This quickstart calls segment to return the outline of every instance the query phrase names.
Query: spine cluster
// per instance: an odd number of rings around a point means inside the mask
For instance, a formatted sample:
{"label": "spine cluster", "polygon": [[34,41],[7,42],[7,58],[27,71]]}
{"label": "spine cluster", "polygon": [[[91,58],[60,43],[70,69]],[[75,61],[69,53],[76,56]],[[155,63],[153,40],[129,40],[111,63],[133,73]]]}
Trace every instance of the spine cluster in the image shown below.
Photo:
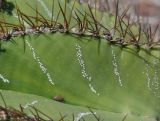
{"label": "spine cluster", "polygon": [[[111,43],[112,44],[117,44],[125,46],[128,45],[135,45],[135,46],[140,48],[141,46],[146,45],[146,47],[151,48],[160,43],[159,41],[155,41],[155,36],[159,26],[156,27],[155,30],[152,30],[151,27],[146,31],[143,31],[140,25],[131,24],[130,19],[125,20],[125,16],[129,8],[127,8],[121,13],[123,14],[119,15],[118,5],[119,3],[117,2],[115,7],[116,7],[115,23],[111,30],[106,27],[97,19],[96,14],[96,10],[94,10],[95,12],[93,12],[92,8],[88,5],[88,8],[89,12],[84,11],[82,12],[79,10],[75,8],[75,1],[74,1],[69,17],[67,17],[66,12],[66,6],[64,10],[59,2],[58,6],[59,4],[59,13],[58,11],[56,18],[53,14],[54,9],[53,11],[54,6],[52,6],[52,12],[51,19],[49,20],[44,17],[38,10],[36,6],[36,8],[34,8],[28,4],[29,7],[35,12],[36,12],[36,16],[31,16],[24,13],[16,6],[19,23],[19,25],[17,25],[10,23],[9,23],[4,20],[6,19],[0,20],[0,41],[13,41],[12,37],[20,36],[24,36],[30,34],[50,33],[54,33],[59,32],[69,34],[74,34],[78,36],[86,36],[99,39],[99,40],[104,39]],[[59,16],[62,15],[63,17],[64,22],[62,23],[59,22]],[[133,32],[132,27],[136,28],[138,32],[138,34]],[[73,21],[77,24],[71,26],[71,21]],[[142,34],[147,39],[142,38]]]}

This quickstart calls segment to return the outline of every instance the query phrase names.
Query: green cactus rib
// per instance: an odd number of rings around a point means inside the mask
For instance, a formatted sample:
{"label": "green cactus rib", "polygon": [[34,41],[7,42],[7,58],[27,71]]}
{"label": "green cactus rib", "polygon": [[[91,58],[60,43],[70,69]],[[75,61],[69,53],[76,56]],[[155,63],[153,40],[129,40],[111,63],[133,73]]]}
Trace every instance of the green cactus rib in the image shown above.
{"label": "green cactus rib", "polygon": [[[56,32],[55,34],[49,33],[34,35],[27,35],[23,38],[19,36],[13,38],[17,45],[10,43],[3,42],[4,51],[0,51],[0,89],[11,90],[26,93],[34,94],[50,98],[56,95],[62,95],[65,99],[67,104],[89,107],[112,112],[132,114],[136,116],[138,115],[145,116],[158,117],[160,112],[160,93],[159,82],[160,84],[159,75],[159,61],[160,57],[159,48],[149,49],[148,50],[143,46],[137,50],[137,46],[131,44],[131,45],[122,46],[121,44],[114,45],[104,38],[99,39],[85,36],[79,36],[70,33],[68,34]],[[23,11],[33,14],[31,11],[24,7]],[[26,43],[26,49],[24,54],[23,48],[24,46],[24,39]],[[140,29],[134,28],[135,34]],[[141,40],[146,39],[142,34]],[[110,22],[114,25],[114,19]],[[18,24],[18,19],[14,21]],[[63,18],[61,15],[60,22]],[[18,4],[22,3],[17,1]],[[42,12],[45,16],[44,11]],[[14,18],[10,21],[14,20]]]}
{"label": "green cactus rib", "polygon": [[[79,41],[74,37],[64,34],[58,33],[53,35],[41,35],[37,38],[33,36],[26,38],[32,45],[42,62],[44,63],[51,75],[54,80],[55,85],[51,84],[45,74],[40,70],[39,65],[34,59],[29,47],[26,48],[26,52],[24,54],[21,38],[16,39],[18,46],[8,43],[5,45],[6,51],[5,53],[1,53],[1,61],[0,59],[1,66],[0,70],[1,74],[5,75],[10,81],[8,84],[1,81],[1,89],[7,89],[22,92],[35,94],[51,98],[55,95],[62,95],[66,99],[67,103],[86,106],[101,109],[117,112],[130,111],[128,112],[135,113],[145,115],[155,115],[159,114],[159,91],[156,87],[159,82],[158,78],[159,76],[158,63],[159,51],[153,51],[153,56],[148,54],[142,50],[138,53],[133,50],[137,50],[131,47],[125,48],[121,50],[121,47],[117,46],[110,47],[110,46],[104,39],[101,43],[100,54],[98,54],[97,49],[98,41],[93,41],[83,40]],[[92,92],[89,86],[89,81],[82,76],[82,68],[79,63],[77,59],[77,55],[76,44],[80,44],[83,58],[87,72],[92,78],[91,83],[100,94],[99,96]],[[122,86],[120,85],[118,75],[122,81]],[[113,49],[116,59],[114,61],[114,56],[111,49]],[[148,86],[149,78],[151,82]],[[151,90],[147,87],[150,86]],[[154,56],[157,56],[156,60]]]}
{"label": "green cactus rib", "polygon": [[[2,90],[3,95],[6,101],[7,106],[11,106],[19,110],[20,106],[16,104],[21,104],[22,107],[24,107],[24,112],[28,114],[29,115],[31,115],[30,109],[33,109],[29,106],[33,106],[35,107],[39,110],[46,114],[54,120],[59,120],[60,118],[60,112],[62,116],[65,116],[64,121],[77,121],[80,119],[84,118],[85,120],[86,121],[97,121],[93,115],[91,113],[88,108],[79,106],[70,105],[57,102],[54,101],[43,97],[34,95],[21,93],[17,92],[11,91]],[[110,112],[99,110],[94,109],[92,110],[96,115],[97,117],[101,116],[100,120],[102,120],[102,119],[106,121],[108,120],[113,121],[119,121],[123,120],[126,115],[127,114],[127,118],[126,116],[125,121],[134,121],[138,120],[145,121],[155,121],[155,118],[150,116],[150,117],[137,116],[133,116],[132,114],[122,113],[118,113]],[[22,100],[16,100],[15,97],[16,97]],[[0,100],[0,104],[3,104],[2,100]],[[74,120],[73,119],[72,115],[74,115]],[[44,116],[44,118],[48,119],[48,118]],[[39,115],[41,115],[40,113]]]}

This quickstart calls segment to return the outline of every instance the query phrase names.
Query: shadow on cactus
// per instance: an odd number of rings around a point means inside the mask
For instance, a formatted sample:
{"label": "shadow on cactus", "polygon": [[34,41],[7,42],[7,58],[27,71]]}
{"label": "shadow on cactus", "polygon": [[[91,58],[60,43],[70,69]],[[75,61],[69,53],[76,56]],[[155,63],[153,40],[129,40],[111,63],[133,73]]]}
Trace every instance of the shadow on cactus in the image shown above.
{"label": "shadow on cactus", "polygon": [[[154,31],[150,26],[147,30],[143,30],[139,23],[133,23],[130,19],[126,19],[125,16],[128,10],[128,6],[121,15],[119,12],[119,2],[117,1],[115,5],[116,9],[116,15],[110,15],[106,12],[102,13],[86,4],[79,4],[75,1],[67,2],[67,0],[51,1],[36,0],[31,4],[27,1],[23,1],[16,1],[16,7],[12,19],[8,20],[2,17],[0,27],[1,31],[0,36],[1,48],[7,51],[4,53],[0,53],[0,62],[1,66],[0,71],[0,88],[4,90],[9,90],[38,95],[50,98],[59,95],[64,98],[66,104],[75,105],[83,107],[89,107],[110,112],[121,114],[128,114],[133,118],[126,118],[125,121],[137,120],[148,121],[150,120],[157,121],[160,111],[160,105],[159,100],[160,96],[159,79],[159,61],[160,57],[159,48],[159,41],[156,40],[156,35],[158,28],[158,24]],[[115,117],[107,116],[113,120],[117,120],[116,115]]]}
{"label": "shadow on cactus", "polygon": [[12,15],[12,12],[15,7],[15,5],[11,2],[9,2],[5,0],[0,0],[0,12],[6,12],[8,15]]}

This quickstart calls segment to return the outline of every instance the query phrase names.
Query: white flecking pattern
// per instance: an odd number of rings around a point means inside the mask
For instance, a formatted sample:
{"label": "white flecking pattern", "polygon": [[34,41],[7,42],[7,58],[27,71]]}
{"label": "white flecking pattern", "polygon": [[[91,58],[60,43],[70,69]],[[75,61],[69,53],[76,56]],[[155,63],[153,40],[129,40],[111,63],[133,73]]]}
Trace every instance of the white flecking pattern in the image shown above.
{"label": "white flecking pattern", "polygon": [[99,96],[100,95],[96,90],[91,83],[92,82],[92,78],[87,72],[86,66],[83,58],[81,47],[78,43],[75,44],[76,48],[76,53],[77,59],[79,63],[81,68],[81,72],[84,79],[85,77],[86,81],[87,79],[89,83],[89,85],[88,85],[91,91]]}
{"label": "white flecking pattern", "polygon": [[47,77],[49,82],[53,85],[54,85],[53,79],[52,78],[49,72],[48,71],[48,70],[41,61],[39,57],[37,55],[34,48],[32,46],[29,42],[30,41],[26,40],[26,43],[30,49],[30,50],[32,53],[32,55],[34,59],[39,65],[39,66],[42,71]]}
{"label": "white flecking pattern", "polygon": [[116,56],[112,45],[111,44],[112,57],[112,65],[113,63],[114,74],[118,77],[118,81],[121,87],[122,86],[123,86],[120,74],[118,67]]}

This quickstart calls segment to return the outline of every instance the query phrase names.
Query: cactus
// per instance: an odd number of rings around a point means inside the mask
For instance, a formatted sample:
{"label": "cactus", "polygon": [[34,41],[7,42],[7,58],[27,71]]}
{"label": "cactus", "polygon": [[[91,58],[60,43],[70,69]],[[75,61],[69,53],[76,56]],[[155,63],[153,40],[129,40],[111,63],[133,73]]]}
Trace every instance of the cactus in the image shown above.
{"label": "cactus", "polygon": [[[16,97],[24,97],[29,101],[32,99],[47,100],[46,104],[48,109],[44,109],[41,102],[38,107],[50,114],[48,110],[52,105],[57,105],[61,108],[60,112],[64,113],[68,112],[70,116],[74,112],[80,112],[87,109],[87,107],[94,109],[107,120],[120,121],[118,120],[133,121],[139,120],[148,121],[152,120],[155,121],[159,119],[160,110],[159,65],[159,42],[156,42],[155,35],[158,27],[154,30],[149,28],[146,32],[142,30],[141,26],[129,23],[131,22],[124,18],[127,11],[127,9],[120,16],[118,10],[118,0],[116,3],[116,16],[110,16],[107,12],[103,14],[103,18],[99,19],[102,13],[84,4],[80,5],[75,1],[67,2],[67,0],[54,1],[45,1],[41,0],[33,1],[32,4],[28,1],[21,0],[15,2],[16,9],[13,12],[13,16],[9,16],[4,13],[2,17],[0,26],[1,30],[0,37],[0,62],[1,66],[0,71],[0,89],[5,90],[12,90],[11,92],[5,91],[3,93],[13,100],[8,102],[15,107],[15,104],[11,102],[16,99],[16,103],[24,103],[23,101],[19,101]],[[52,98],[58,95],[63,97],[66,104],[62,104],[57,102],[51,101],[47,98]],[[29,95],[16,93],[14,91],[31,94]],[[34,95],[44,96],[40,97]],[[57,111],[52,109],[53,112]]]}

